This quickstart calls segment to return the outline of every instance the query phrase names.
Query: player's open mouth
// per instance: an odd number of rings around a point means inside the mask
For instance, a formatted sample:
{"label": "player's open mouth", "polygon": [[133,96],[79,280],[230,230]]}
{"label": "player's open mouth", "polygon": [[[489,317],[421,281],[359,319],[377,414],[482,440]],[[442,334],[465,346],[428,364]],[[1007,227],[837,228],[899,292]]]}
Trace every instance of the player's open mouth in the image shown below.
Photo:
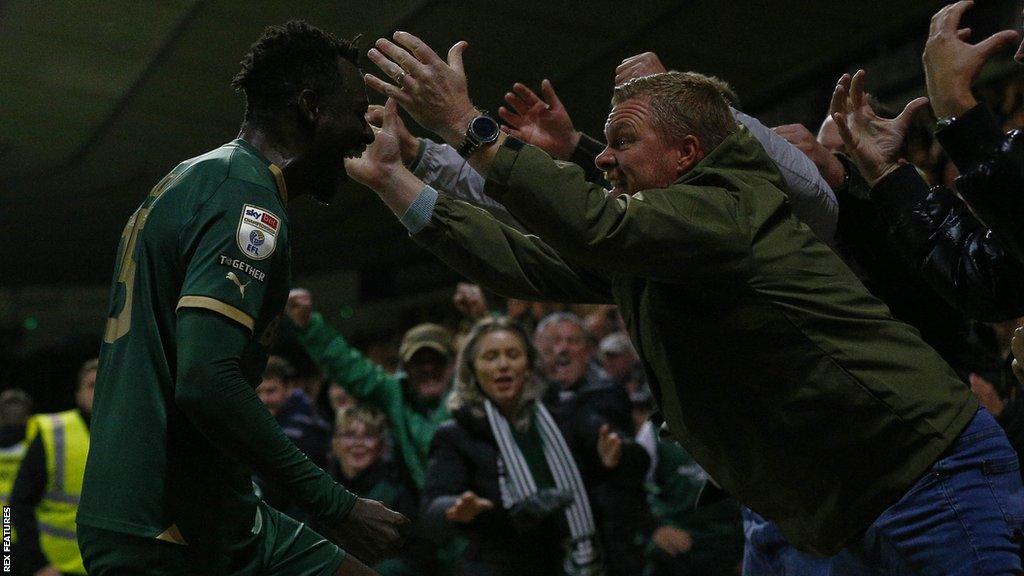
{"label": "player's open mouth", "polygon": [[350,150],[349,152],[345,154],[345,158],[357,158],[361,156],[366,149],[365,145],[360,147],[355,149]]}

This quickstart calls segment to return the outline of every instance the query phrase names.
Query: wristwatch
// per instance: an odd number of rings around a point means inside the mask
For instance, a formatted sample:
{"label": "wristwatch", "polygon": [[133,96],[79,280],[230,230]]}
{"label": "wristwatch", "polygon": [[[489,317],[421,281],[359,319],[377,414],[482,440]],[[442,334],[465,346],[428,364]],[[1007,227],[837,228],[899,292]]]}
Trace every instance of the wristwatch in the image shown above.
{"label": "wristwatch", "polygon": [[458,149],[458,153],[464,158],[468,159],[472,154],[482,146],[496,141],[500,133],[498,121],[486,115],[480,115],[471,120],[467,129],[465,139]]}

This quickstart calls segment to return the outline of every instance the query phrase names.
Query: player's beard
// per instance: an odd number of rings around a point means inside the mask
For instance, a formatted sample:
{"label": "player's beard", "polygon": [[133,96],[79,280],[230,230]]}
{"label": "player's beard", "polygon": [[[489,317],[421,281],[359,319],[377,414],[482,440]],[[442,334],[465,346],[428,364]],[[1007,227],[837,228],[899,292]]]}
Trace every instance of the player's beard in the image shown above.
{"label": "player's beard", "polygon": [[314,185],[311,192],[316,200],[324,205],[329,205],[344,183],[349,179],[343,167],[332,174],[324,174]]}
{"label": "player's beard", "polygon": [[310,194],[319,202],[328,206],[340,188],[348,179],[343,162],[339,162],[334,156],[328,157],[320,157],[305,155],[296,158],[286,166],[283,171],[289,187],[295,190],[296,194]]}

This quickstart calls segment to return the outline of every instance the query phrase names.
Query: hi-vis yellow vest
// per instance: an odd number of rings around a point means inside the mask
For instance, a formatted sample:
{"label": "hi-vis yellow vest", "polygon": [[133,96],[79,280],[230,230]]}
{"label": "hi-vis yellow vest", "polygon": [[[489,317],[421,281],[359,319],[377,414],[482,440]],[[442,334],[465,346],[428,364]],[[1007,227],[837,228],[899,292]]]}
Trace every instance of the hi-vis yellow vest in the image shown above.
{"label": "hi-vis yellow vest", "polygon": [[36,510],[41,549],[49,563],[65,574],[86,574],[77,542],[75,521],[89,446],[89,429],[76,409],[60,413],[35,416],[36,429],[41,438],[46,455],[47,481],[43,498]]}
{"label": "hi-vis yellow vest", "polygon": [[[7,447],[0,447],[0,506],[6,507],[9,506],[10,498],[18,471],[27,451],[28,445],[28,438]],[[12,540],[17,542],[17,534],[12,530]]]}
{"label": "hi-vis yellow vest", "polygon": [[23,440],[15,444],[8,447],[0,447],[0,505],[5,506],[9,506],[10,498],[19,467],[27,451],[27,443]]}

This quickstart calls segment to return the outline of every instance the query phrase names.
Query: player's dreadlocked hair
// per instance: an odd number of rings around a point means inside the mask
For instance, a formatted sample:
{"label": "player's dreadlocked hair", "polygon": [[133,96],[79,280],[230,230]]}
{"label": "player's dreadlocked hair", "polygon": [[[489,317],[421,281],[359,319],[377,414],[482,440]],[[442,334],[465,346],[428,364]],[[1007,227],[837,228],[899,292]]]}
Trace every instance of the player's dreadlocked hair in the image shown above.
{"label": "player's dreadlocked hair", "polygon": [[340,57],[358,66],[358,50],[355,43],[358,37],[352,41],[340,39],[301,20],[290,20],[283,25],[267,26],[262,37],[253,44],[241,62],[242,70],[232,79],[231,86],[244,92],[246,101],[245,120],[258,123],[272,120],[306,88],[314,90],[319,94],[330,94],[341,88],[336,59]]}

